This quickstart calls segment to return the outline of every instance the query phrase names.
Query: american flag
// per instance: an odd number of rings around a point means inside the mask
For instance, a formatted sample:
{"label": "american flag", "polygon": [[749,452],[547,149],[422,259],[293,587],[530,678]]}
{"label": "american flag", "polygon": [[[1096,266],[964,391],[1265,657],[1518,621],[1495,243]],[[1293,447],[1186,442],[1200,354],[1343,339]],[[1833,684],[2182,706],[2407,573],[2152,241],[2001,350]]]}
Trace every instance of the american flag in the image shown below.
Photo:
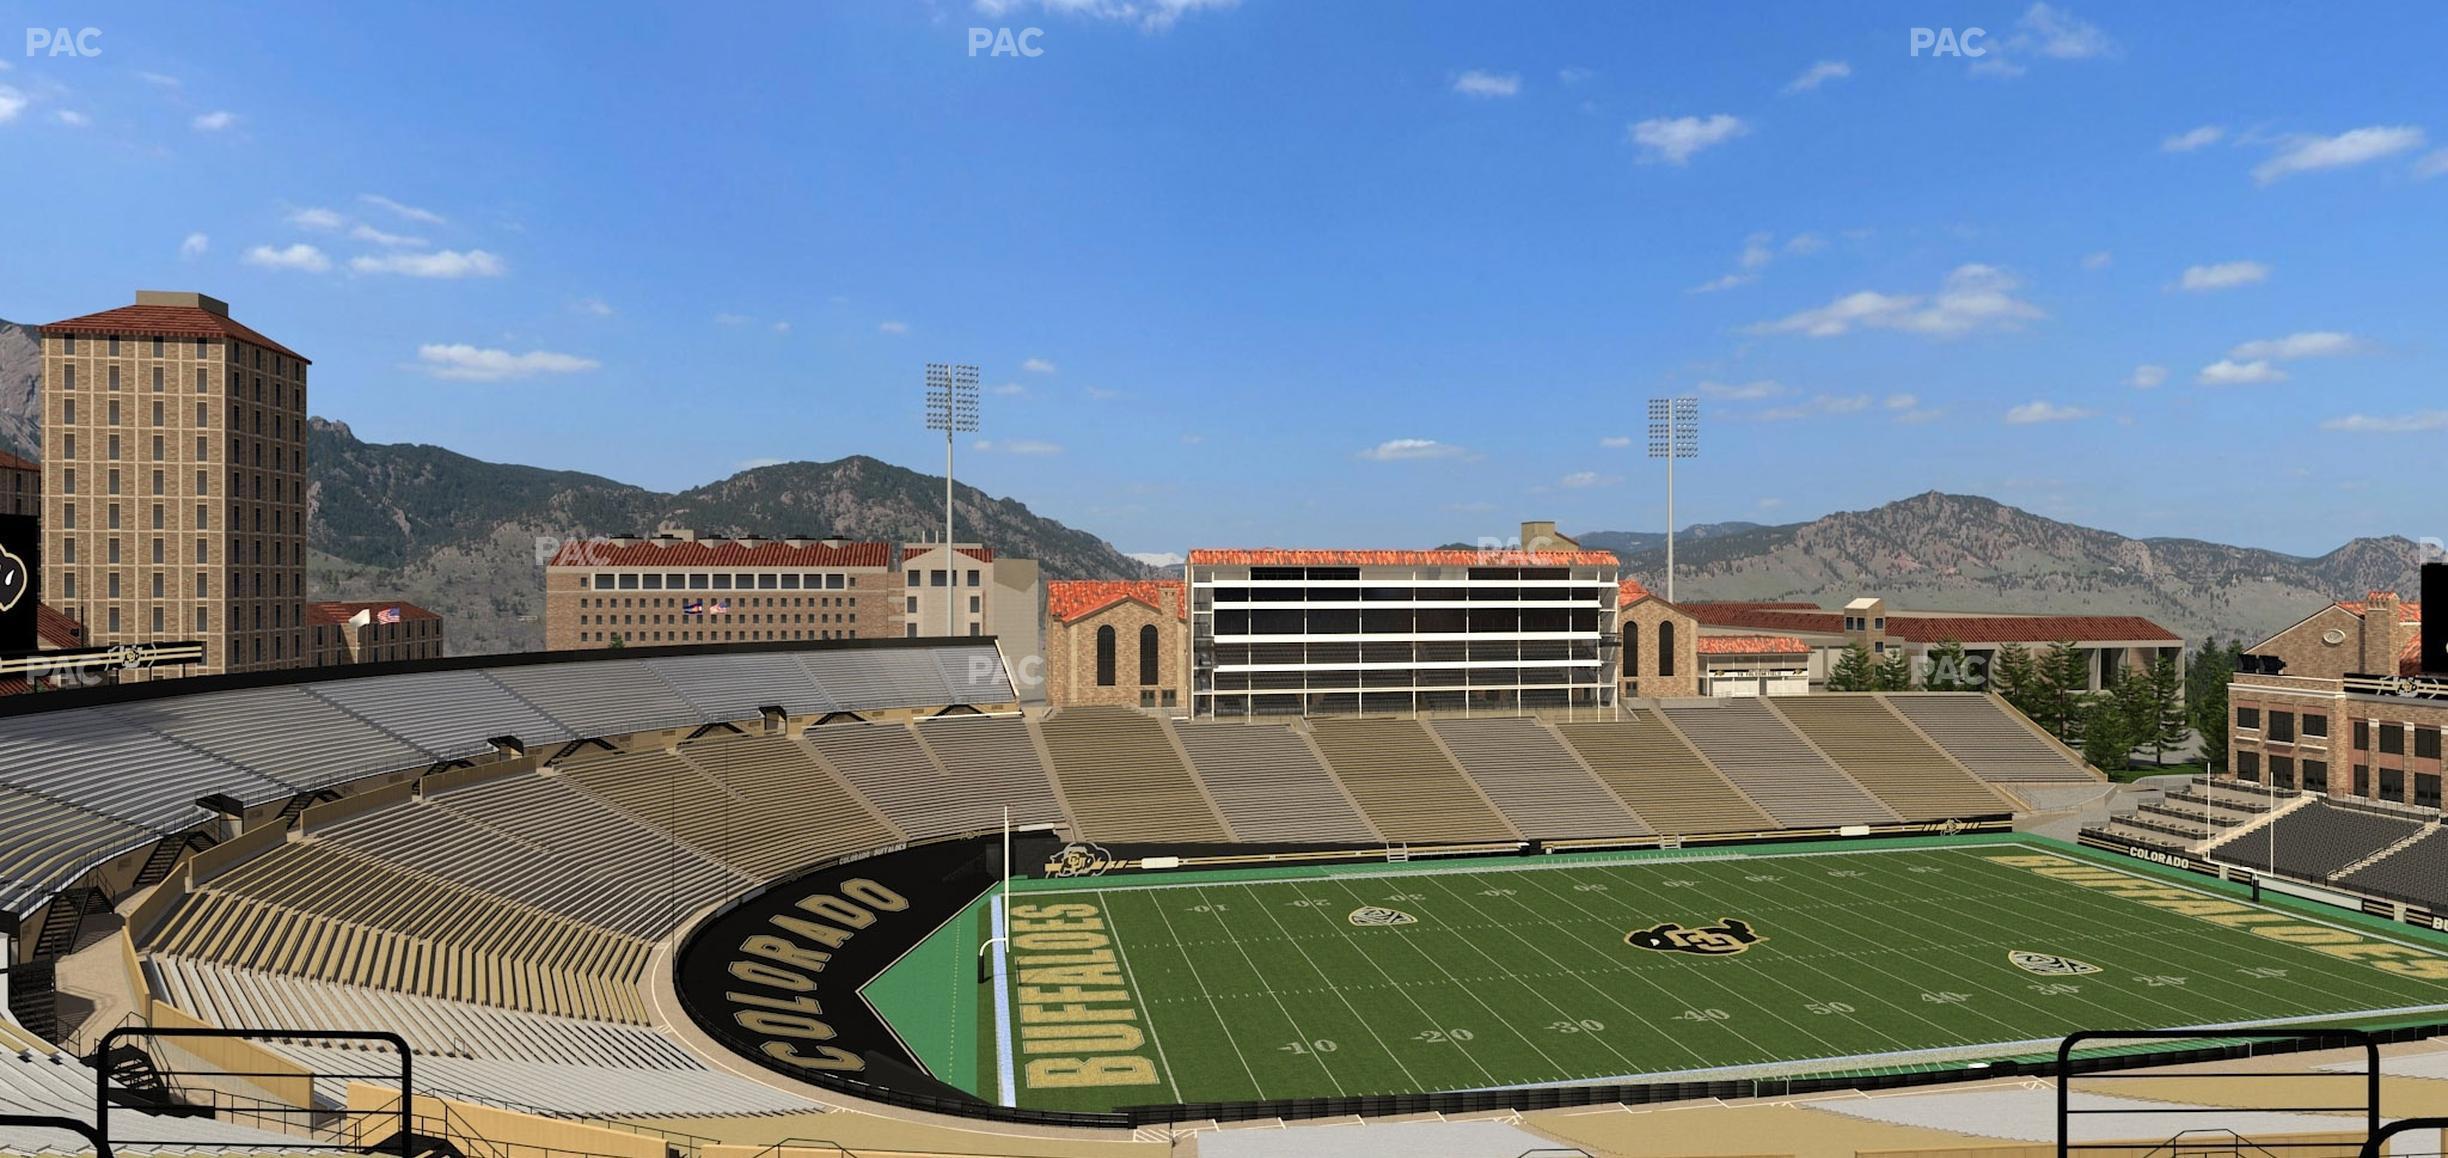
{"label": "american flag", "polygon": [[382,624],[396,624],[402,621],[402,613],[399,607],[390,607],[381,611],[377,617],[377,621]]}
{"label": "american flag", "polygon": [[685,615],[700,615],[704,613],[705,607],[703,600],[691,599],[684,602],[683,611]]}
{"label": "american flag", "polygon": [[715,614],[728,614],[730,610],[729,602],[726,600],[718,600],[713,603],[708,610]]}

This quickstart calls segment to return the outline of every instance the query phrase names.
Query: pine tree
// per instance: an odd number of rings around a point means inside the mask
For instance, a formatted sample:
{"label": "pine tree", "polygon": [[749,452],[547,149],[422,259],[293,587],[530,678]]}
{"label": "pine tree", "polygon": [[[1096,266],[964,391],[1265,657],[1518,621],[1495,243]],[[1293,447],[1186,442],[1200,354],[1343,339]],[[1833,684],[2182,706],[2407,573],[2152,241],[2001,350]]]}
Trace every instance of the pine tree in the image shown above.
{"label": "pine tree", "polygon": [[1857,641],[1848,646],[1828,675],[1826,689],[1831,692],[1850,692],[1871,690],[1875,677],[1870,654],[1866,646]]}
{"label": "pine tree", "polygon": [[2196,658],[2196,670],[2214,673],[2215,679],[2205,679],[2202,695],[2191,714],[2193,728],[2198,737],[2202,757],[2208,769],[2214,772],[2226,771],[2230,716],[2227,694],[2227,679],[2238,668],[2242,651],[2241,642],[2231,643],[2222,648],[2213,641],[2211,650]]}
{"label": "pine tree", "polygon": [[2134,738],[2126,711],[2113,694],[2093,697],[2081,719],[2081,752],[2085,760],[2103,772],[2114,773],[2128,766]]}
{"label": "pine tree", "polygon": [[1971,668],[1971,662],[1961,643],[1950,638],[1932,647],[1928,654],[1928,666],[1922,682],[1922,690],[1931,691],[1958,692],[1979,690],[1979,682]]}
{"label": "pine tree", "polygon": [[2017,643],[2008,643],[2001,647],[1990,671],[1990,688],[2029,719],[2039,722],[2041,709],[2039,700],[2040,680],[2036,662],[2027,649]]}
{"label": "pine tree", "polygon": [[2062,640],[2052,644],[2038,662],[2040,690],[2037,698],[2042,710],[2041,721],[2062,739],[2071,742],[2076,729],[2084,723],[2083,698],[2088,692],[2089,672],[2085,654],[2068,641]]}
{"label": "pine tree", "polygon": [[2190,734],[2190,718],[2187,710],[2185,679],[2174,657],[2162,655],[2149,669],[2148,683],[2151,693],[2152,709],[2149,734],[2154,763],[2165,764],[2165,749],[2182,745]]}
{"label": "pine tree", "polygon": [[1910,691],[1913,685],[1911,660],[1907,652],[1899,647],[1888,651],[1872,673],[1872,690],[1884,692],[1891,691]]}

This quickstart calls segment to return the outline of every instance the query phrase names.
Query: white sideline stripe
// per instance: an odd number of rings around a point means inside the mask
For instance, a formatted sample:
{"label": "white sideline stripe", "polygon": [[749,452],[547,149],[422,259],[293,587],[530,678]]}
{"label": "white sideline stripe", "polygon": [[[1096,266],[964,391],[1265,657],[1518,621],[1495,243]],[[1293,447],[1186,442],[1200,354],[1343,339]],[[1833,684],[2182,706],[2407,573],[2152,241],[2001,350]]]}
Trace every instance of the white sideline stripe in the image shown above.
{"label": "white sideline stripe", "polygon": [[[1009,1005],[1009,989],[1007,981],[1007,943],[999,939],[992,942],[995,946],[992,970],[997,1047],[997,1087],[999,1106],[1016,1107],[1015,1056]],[[999,891],[992,897],[990,913],[991,928],[998,930],[1004,928],[1003,910],[1005,899]]]}

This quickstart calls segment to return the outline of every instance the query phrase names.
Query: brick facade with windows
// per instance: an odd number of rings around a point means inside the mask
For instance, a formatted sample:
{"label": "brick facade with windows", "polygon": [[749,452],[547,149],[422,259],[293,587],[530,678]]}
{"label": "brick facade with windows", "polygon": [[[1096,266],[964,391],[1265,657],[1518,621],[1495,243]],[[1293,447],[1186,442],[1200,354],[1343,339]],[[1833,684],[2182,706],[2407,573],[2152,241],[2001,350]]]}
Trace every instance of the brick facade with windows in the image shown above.
{"label": "brick facade with windows", "polygon": [[2380,590],[2362,600],[2336,602],[2247,650],[2249,654],[2284,661],[2282,670],[2239,672],[2229,680],[2229,768],[2241,779],[2295,789],[2437,810],[2441,804],[2443,730],[2448,730],[2448,702],[2347,690],[2347,675],[2412,675],[2417,668],[2421,608]]}
{"label": "brick facade with windows", "polygon": [[1047,584],[1044,679],[1046,700],[1053,706],[1100,705],[1185,710],[1189,643],[1185,585],[1182,581],[1056,581]]}

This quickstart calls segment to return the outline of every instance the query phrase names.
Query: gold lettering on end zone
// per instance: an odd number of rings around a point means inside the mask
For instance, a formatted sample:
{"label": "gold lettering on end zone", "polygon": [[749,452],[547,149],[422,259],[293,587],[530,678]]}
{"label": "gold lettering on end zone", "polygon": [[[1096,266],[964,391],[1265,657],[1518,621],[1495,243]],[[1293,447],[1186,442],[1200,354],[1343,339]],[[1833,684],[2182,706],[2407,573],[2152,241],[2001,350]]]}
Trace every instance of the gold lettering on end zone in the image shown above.
{"label": "gold lettering on end zone", "polygon": [[1014,905],[1010,916],[1017,1050],[1028,1059],[1022,1064],[1022,1080],[1033,1089],[1155,1085],[1160,1081],[1155,1060],[1140,1051],[1149,1044],[1099,906],[1075,902]]}

